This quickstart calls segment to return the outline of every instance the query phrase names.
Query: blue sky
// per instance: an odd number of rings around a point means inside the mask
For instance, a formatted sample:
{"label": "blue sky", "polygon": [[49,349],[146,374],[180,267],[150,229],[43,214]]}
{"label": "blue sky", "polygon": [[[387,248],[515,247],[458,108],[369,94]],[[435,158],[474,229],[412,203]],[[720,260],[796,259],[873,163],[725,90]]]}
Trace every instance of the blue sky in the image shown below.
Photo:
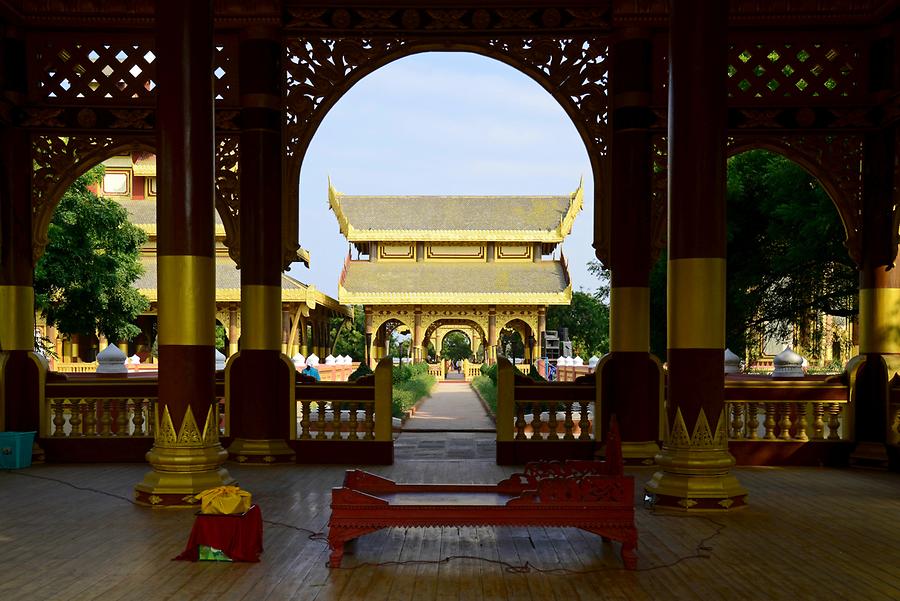
{"label": "blue sky", "polygon": [[585,205],[563,247],[569,265],[574,289],[594,290],[599,282],[586,271],[586,263],[592,259],[593,183],[588,154],[570,119],[548,92],[528,77],[503,63],[471,53],[431,53],[409,56],[383,67],[360,81],[330,110],[314,137],[304,160],[300,183],[300,242],[311,254],[311,269],[295,263],[291,275],[337,297],[337,281],[349,246],[327,204],[327,179],[329,174],[337,191],[357,195],[442,195],[569,194],[577,188],[580,177],[584,177]]}

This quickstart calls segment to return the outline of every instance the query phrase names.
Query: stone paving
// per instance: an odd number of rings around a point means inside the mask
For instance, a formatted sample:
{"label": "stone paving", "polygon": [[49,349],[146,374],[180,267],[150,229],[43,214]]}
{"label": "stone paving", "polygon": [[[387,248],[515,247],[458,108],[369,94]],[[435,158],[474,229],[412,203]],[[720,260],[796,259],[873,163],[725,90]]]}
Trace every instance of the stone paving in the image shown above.
{"label": "stone paving", "polygon": [[405,423],[402,431],[395,441],[395,459],[400,460],[495,460],[495,427],[477,396],[467,382],[441,382],[435,388],[430,398],[426,399],[415,414]]}

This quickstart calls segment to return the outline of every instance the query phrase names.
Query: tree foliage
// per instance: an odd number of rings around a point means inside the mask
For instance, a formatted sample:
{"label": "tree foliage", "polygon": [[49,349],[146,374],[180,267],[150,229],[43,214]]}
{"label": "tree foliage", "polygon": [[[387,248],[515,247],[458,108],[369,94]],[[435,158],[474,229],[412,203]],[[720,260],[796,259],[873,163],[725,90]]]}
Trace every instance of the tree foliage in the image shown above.
{"label": "tree foliage", "polygon": [[473,352],[469,338],[461,332],[457,331],[453,331],[444,336],[441,352],[441,357],[452,361],[468,359],[473,355]]}
{"label": "tree foliage", "polygon": [[334,355],[350,356],[355,361],[365,361],[365,317],[363,305],[356,305],[352,307],[354,312],[352,321],[340,328],[346,318],[340,317],[333,317],[330,321],[330,339],[334,340],[338,336],[334,346]]}
{"label": "tree foliage", "polygon": [[115,201],[98,197],[88,187],[98,182],[104,173],[101,165],[80,176],[65,193],[55,211],[49,227],[49,242],[35,269],[34,285],[36,309],[40,310],[47,322],[65,334],[105,335],[110,341],[134,338],[141,330],[133,323],[137,316],[148,308],[149,302],[132,285],[143,271],[138,259],[141,246],[146,240],[146,234],[129,222],[126,210]]}
{"label": "tree foliage", "polygon": [[573,348],[573,354],[586,358],[595,355],[599,356],[609,351],[609,306],[598,299],[597,295],[581,291],[575,291],[572,296],[572,301],[570,305],[550,306],[547,311],[547,329],[559,331],[562,327],[568,328],[569,335]]}
{"label": "tree foliage", "polygon": [[[833,203],[814,177],[786,157],[763,150],[751,150],[730,158],[728,162],[727,195],[728,234],[727,241],[726,314],[726,344],[740,356],[767,335],[783,336],[795,328],[817,323],[817,315],[851,316],[856,314],[857,270],[842,243],[845,237],[843,226]],[[663,255],[651,273],[651,351],[665,358],[665,326],[666,263]],[[806,332],[814,338],[821,332]]]}

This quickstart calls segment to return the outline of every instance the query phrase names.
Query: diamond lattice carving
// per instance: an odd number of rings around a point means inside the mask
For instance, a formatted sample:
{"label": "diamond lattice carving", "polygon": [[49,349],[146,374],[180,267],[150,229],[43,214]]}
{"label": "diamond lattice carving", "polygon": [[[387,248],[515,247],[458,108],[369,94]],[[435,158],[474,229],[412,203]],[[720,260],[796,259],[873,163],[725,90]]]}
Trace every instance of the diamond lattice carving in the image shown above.
{"label": "diamond lattice carving", "polygon": [[[43,36],[32,42],[29,64],[32,101],[70,104],[148,106],[154,106],[157,86],[156,77],[157,58],[152,38],[137,36],[120,37],[109,36],[99,39]],[[230,106],[238,104],[236,43],[230,38],[217,39],[213,57],[213,78],[215,86],[215,98],[218,104]]]}
{"label": "diamond lattice carving", "polygon": [[154,103],[156,83],[156,57],[149,39],[143,39],[137,35],[125,38],[105,38],[101,41],[74,41],[68,37],[41,37],[39,42],[35,42],[30,61],[33,71],[30,75],[32,86],[31,92],[35,100],[48,102],[61,101],[68,103],[100,104],[117,103],[133,105]]}
{"label": "diamond lattice carving", "polygon": [[734,101],[788,99],[807,100],[814,97],[820,97],[832,99],[858,97],[863,91],[860,83],[861,71],[861,52],[848,42],[808,43],[801,41],[781,44],[750,42],[737,42],[730,45],[728,67],[728,95]]}

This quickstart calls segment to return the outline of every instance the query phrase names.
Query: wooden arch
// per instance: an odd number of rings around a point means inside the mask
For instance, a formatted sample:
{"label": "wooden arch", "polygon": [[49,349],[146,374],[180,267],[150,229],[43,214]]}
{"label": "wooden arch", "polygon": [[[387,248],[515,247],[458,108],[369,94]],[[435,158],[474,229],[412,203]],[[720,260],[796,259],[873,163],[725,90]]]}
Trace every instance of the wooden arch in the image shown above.
{"label": "wooden arch", "polygon": [[[314,135],[327,113],[350,88],[367,75],[392,62],[408,56],[428,52],[470,52],[503,62],[534,80],[555,98],[572,122],[585,145],[592,167],[596,195],[608,177],[607,153],[608,101],[607,88],[609,43],[597,35],[534,33],[505,37],[486,32],[458,39],[447,38],[437,41],[427,35],[412,33],[405,36],[359,36],[345,38],[306,34],[287,38],[286,83],[284,91],[285,119],[285,166],[283,196],[288,223],[298,218],[299,180],[305,154]],[[285,249],[285,257],[290,255],[290,249]],[[298,212],[287,216],[290,209]]]}
{"label": "wooden arch", "polygon": [[[95,165],[119,153],[135,151],[156,152],[156,135],[78,135],[65,137],[54,133],[34,133],[31,138],[34,169],[32,177],[32,261],[35,266],[48,243],[49,225],[53,214],[63,195],[75,180]],[[216,142],[216,188],[215,207],[222,220],[225,231],[225,244],[231,256],[239,266],[239,230],[238,226],[239,188],[238,169],[239,153],[237,137],[221,137]]]}
{"label": "wooden arch", "polygon": [[845,235],[844,243],[852,260],[859,264],[861,256],[860,217],[862,206],[862,173],[860,167],[863,149],[861,136],[824,136],[808,135],[776,136],[761,135],[757,136],[746,136],[730,139],[727,151],[729,157],[754,149],[766,150],[784,157],[797,164],[818,181],[834,205],[843,224]]}

